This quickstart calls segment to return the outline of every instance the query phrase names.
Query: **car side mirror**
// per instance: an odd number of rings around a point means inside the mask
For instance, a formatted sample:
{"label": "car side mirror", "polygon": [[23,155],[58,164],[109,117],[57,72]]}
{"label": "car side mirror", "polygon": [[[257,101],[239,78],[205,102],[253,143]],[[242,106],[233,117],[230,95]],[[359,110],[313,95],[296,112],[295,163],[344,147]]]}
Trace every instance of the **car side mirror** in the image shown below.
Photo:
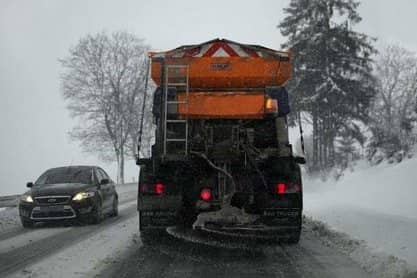
{"label": "car side mirror", "polygon": [[26,186],[29,188],[32,188],[34,184],[32,183],[34,182],[27,182]]}
{"label": "car side mirror", "polygon": [[294,159],[297,164],[306,164],[306,160],[305,157],[298,156],[297,155]]}
{"label": "car side mirror", "polygon": [[100,181],[100,185],[104,185],[109,184],[110,180],[109,182],[109,179],[103,179]]}

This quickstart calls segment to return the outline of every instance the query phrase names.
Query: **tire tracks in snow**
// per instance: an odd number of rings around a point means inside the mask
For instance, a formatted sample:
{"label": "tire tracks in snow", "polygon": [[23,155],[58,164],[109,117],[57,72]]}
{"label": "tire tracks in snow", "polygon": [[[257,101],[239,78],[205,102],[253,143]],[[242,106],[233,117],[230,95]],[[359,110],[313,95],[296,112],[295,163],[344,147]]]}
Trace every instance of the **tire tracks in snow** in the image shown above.
{"label": "tire tracks in snow", "polygon": [[292,265],[289,257],[276,257],[281,255],[271,248],[272,252],[265,252],[242,250],[236,250],[225,249],[181,241],[170,237],[167,235],[158,238],[145,245],[138,245],[134,246],[121,255],[119,264],[110,266],[102,270],[98,277],[124,277],[122,278],[134,277],[155,278],[153,277],[187,278],[196,277],[209,278],[216,277],[220,278],[225,277],[255,277],[270,278],[274,277],[296,278],[303,277]]}
{"label": "tire tracks in snow", "polygon": [[[131,217],[137,213],[134,200],[136,200],[136,194],[133,195],[132,192],[127,192],[119,195],[126,195],[126,197],[119,196],[120,203],[122,204],[123,208],[119,210],[119,216],[114,218],[106,218],[103,222],[98,225],[78,226],[71,227],[60,230],[55,234],[30,243],[0,254],[0,276],[3,277],[18,270],[31,265],[48,257],[59,251],[79,242],[88,240],[89,236],[93,235],[97,231],[103,230],[119,223]],[[35,234],[40,231],[35,228],[33,230],[27,231],[22,228],[22,230],[17,230],[13,237],[9,235],[14,231],[7,231],[7,233],[3,233],[3,238],[9,239],[29,232]]]}
{"label": "tire tracks in snow", "polygon": [[10,229],[6,230],[5,231],[0,233],[0,242],[3,241],[4,241],[17,236],[28,233],[28,232],[32,232],[32,230],[26,229],[20,226]]}
{"label": "tire tracks in snow", "polygon": [[282,244],[265,247],[262,251],[230,250],[191,243],[171,238],[167,235],[156,239],[146,245],[136,244],[120,255],[118,264],[112,265],[105,268],[95,277],[137,277],[152,278],[156,277],[181,278],[201,277],[206,278],[216,277],[221,278],[225,277],[296,278],[307,278],[354,277],[367,278],[373,276],[363,271],[361,267],[344,254],[333,248],[323,245],[319,238],[305,231],[299,245],[288,245]]}

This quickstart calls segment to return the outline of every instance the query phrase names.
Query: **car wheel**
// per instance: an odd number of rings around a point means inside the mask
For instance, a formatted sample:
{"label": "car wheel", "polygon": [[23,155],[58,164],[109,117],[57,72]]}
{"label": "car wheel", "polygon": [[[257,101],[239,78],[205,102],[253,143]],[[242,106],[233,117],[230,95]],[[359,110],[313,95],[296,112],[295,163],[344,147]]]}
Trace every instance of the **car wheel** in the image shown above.
{"label": "car wheel", "polygon": [[32,228],[34,225],[34,221],[29,220],[27,219],[21,218],[21,222],[23,227],[26,228]]}
{"label": "car wheel", "polygon": [[103,218],[102,207],[102,205],[100,201],[98,201],[97,206],[92,216],[91,221],[92,224],[99,224]]}
{"label": "car wheel", "polygon": [[113,200],[112,211],[111,216],[114,217],[118,216],[118,200],[116,196],[114,196]]}

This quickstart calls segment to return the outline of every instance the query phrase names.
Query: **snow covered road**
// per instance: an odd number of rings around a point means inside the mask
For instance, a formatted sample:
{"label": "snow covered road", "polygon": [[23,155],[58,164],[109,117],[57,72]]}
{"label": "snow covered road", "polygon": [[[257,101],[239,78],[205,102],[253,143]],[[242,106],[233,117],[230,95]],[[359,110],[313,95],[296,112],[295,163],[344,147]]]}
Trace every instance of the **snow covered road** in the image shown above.
{"label": "snow covered road", "polygon": [[339,249],[325,244],[307,221],[299,246],[273,246],[254,252],[219,249],[187,243],[168,237],[157,238],[154,245],[143,245],[139,237],[135,187],[131,187],[131,191],[127,190],[120,194],[120,206],[119,217],[106,219],[99,225],[75,226],[44,226],[29,230],[21,228],[15,208],[0,212],[0,222],[4,224],[0,231],[0,277],[141,277],[291,277],[376,277],[364,271],[360,265]]}
{"label": "snow covered road", "polygon": [[[121,223],[135,219],[136,213],[136,187],[129,186],[128,190],[123,189],[119,191],[120,204],[119,207],[119,217],[115,218],[108,218],[98,225],[76,226],[67,227],[59,224],[53,225],[46,225],[32,229],[23,229],[18,220],[18,213],[16,208],[6,209],[0,216],[1,225],[0,236],[0,278],[9,274],[13,277],[57,277],[57,272],[60,273],[63,271],[69,274],[58,275],[61,277],[74,277],[74,274],[80,269],[78,264],[72,265],[77,269],[74,273],[69,272],[71,265],[67,263],[71,260],[70,248],[75,246],[86,249],[85,257],[80,257],[81,253],[76,254],[72,259],[76,258],[88,262],[88,269],[91,264],[90,260],[100,255],[93,253],[98,250],[90,247],[91,242],[103,244],[104,243],[93,238],[98,235],[102,236],[102,233],[109,230],[109,228],[116,227]],[[61,270],[55,268],[60,265],[52,261],[60,255],[62,260]],[[111,237],[105,241],[112,243]],[[112,232],[117,233],[118,229]],[[138,226],[135,225],[132,229]]]}
{"label": "snow covered road", "polygon": [[326,246],[307,228],[299,245],[290,246],[286,245],[278,246],[272,246],[256,252],[222,249],[182,242],[169,237],[158,238],[153,245],[143,245],[138,240],[136,246],[125,251],[117,261],[102,270],[98,277],[213,277],[286,277],[290,278],[309,277],[318,277],[322,278],[331,277],[374,277],[363,270],[347,256],[335,249]]}

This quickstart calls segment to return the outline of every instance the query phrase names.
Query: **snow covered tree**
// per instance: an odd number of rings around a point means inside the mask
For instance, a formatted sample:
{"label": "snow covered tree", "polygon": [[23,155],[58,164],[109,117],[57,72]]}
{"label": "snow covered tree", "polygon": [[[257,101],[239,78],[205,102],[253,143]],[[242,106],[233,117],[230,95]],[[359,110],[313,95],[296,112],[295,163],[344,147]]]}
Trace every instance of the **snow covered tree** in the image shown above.
{"label": "snow covered tree", "polygon": [[62,84],[63,96],[69,103],[68,107],[72,116],[80,118],[79,125],[71,132],[72,138],[80,141],[84,150],[97,154],[103,159],[117,161],[118,167],[117,183],[124,183],[124,167],[125,155],[129,155],[127,145],[139,127],[138,125],[145,88],[144,84],[147,77],[147,55],[148,48],[142,41],[131,34],[124,32],[116,32],[109,35],[103,32],[95,35],[88,35],[80,40],[76,46],[71,49],[68,57],[61,60],[64,71],[62,75]]}
{"label": "snow covered tree", "polygon": [[413,132],[417,119],[416,109],[417,105],[417,56],[413,53],[399,46],[391,45],[386,47],[381,51],[376,60],[375,73],[377,80],[377,93],[372,106],[370,127],[373,133],[373,137],[369,146],[369,158],[377,162],[385,158],[393,157],[397,152],[398,159],[402,159],[402,153],[407,153],[416,142],[416,134]]}
{"label": "snow covered tree", "polygon": [[288,40],[282,47],[290,49],[294,55],[294,71],[293,78],[289,85],[290,92],[293,96],[292,104],[295,110],[308,112],[311,117],[313,129],[313,150],[312,159],[309,163],[312,171],[330,168],[334,166],[336,150],[335,145],[335,138],[342,135],[353,126],[357,126],[359,122],[366,122],[368,114],[367,110],[371,100],[375,93],[374,82],[371,72],[371,56],[375,51],[372,45],[372,40],[365,35],[354,31],[351,27],[360,22],[361,18],[357,12],[358,2],[351,0],[291,0],[289,7],[284,9],[286,16],[279,25],[281,32]]}

